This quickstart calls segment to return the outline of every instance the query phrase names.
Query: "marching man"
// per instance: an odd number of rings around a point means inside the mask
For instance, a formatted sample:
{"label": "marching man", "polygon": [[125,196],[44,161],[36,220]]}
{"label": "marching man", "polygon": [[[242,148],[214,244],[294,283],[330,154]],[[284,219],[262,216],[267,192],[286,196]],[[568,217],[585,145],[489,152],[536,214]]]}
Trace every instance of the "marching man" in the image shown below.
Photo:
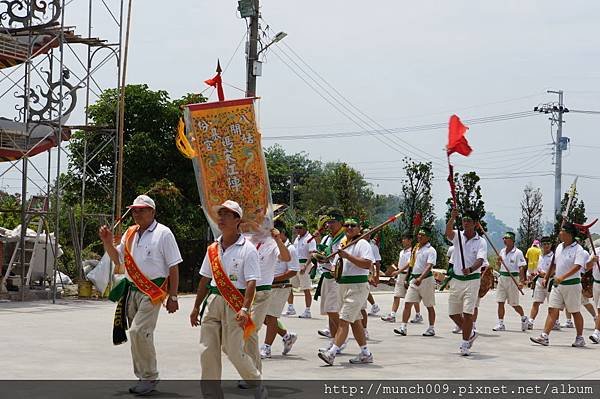
{"label": "marching man", "polygon": [[[304,292],[305,306],[305,311],[297,317],[311,319],[311,309],[312,300],[311,291],[312,281],[310,274],[313,264],[311,261],[312,256],[316,251],[316,240],[307,232],[307,222],[301,218],[295,225],[294,229],[297,235],[293,244],[296,250],[300,267],[299,273],[291,279],[292,286],[295,288],[299,287]],[[293,303],[294,297],[291,289],[288,300],[288,308],[286,312],[288,316],[296,314]]]}
{"label": "marching man", "polygon": [[583,318],[580,312],[582,286],[581,288],[580,269],[588,263],[589,255],[574,239],[577,234],[577,228],[572,223],[566,223],[562,226],[559,236],[561,242],[555,250],[554,262],[542,282],[545,287],[554,273],[554,286],[550,292],[548,313],[543,331],[539,337],[529,337],[532,342],[545,346],[549,346],[549,334],[559,316],[559,311],[565,308],[571,313],[575,322],[576,332],[576,338],[572,347],[585,347],[585,341],[583,337]]}
{"label": "marching man", "polygon": [[[475,216],[471,214],[464,215],[462,221],[464,232],[459,232],[453,229],[455,221],[458,215],[458,210],[453,208],[446,226],[446,238],[452,242],[454,249],[452,262],[453,266],[450,292],[448,300],[450,317],[462,331],[463,340],[459,349],[462,356],[469,356],[473,342],[477,337],[477,333],[472,331],[473,325],[473,315],[478,296],[480,284],[480,269],[487,257],[487,244],[475,231]],[[462,250],[459,245],[459,234]]]}
{"label": "marching man", "polygon": [[432,271],[437,259],[437,252],[429,242],[431,235],[431,230],[425,227],[420,227],[417,237],[419,246],[416,250],[414,266],[411,275],[411,279],[406,296],[404,310],[402,318],[402,323],[399,329],[394,329],[394,332],[403,336],[407,335],[407,324],[413,304],[418,304],[421,300],[428,311],[429,326],[422,336],[435,336],[434,326],[435,322],[435,283]]}
{"label": "marching man", "polygon": [[[597,310],[597,314],[595,322],[595,329],[593,333],[589,338],[594,344],[600,344],[600,277],[600,268],[598,256],[592,254],[586,266],[587,271],[588,270],[593,267],[593,303]],[[600,251],[600,247],[595,248],[595,252],[597,255]]]}
{"label": "marching man", "polygon": [[[258,395],[267,392],[260,383],[261,374],[252,358],[244,350],[245,341],[252,335],[256,327],[250,317],[250,311],[256,290],[256,283],[260,276],[260,268],[258,254],[255,246],[239,232],[239,225],[243,216],[242,208],[236,201],[226,200],[218,209],[218,226],[222,234],[216,241],[209,246],[200,270],[201,277],[193,309],[190,315],[191,326],[201,326],[200,335],[200,351],[202,390],[205,395],[223,396],[218,380],[222,377],[221,351],[225,352],[245,383],[256,384]],[[206,300],[206,311],[200,319],[200,307],[209,293],[214,295]]]}
{"label": "marching man", "polygon": [[[506,232],[503,238],[505,247],[500,250],[500,259],[498,259],[498,266],[500,269],[500,275],[498,279],[498,284],[496,292],[496,301],[498,304],[498,323],[493,329],[493,331],[505,331],[506,329],[504,322],[505,310],[505,302],[508,302],[521,317],[521,330],[525,332],[528,328],[528,319],[519,303],[519,288],[523,288],[525,284],[526,278],[527,263],[521,250],[515,247],[515,234],[512,232]],[[518,285],[512,280],[516,278],[520,279]],[[502,262],[508,270],[502,267]]]}
{"label": "marching man", "polygon": [[153,337],[162,301],[167,296],[166,307],[169,314],[178,311],[178,265],[182,260],[175,238],[170,229],[155,220],[155,202],[146,195],[139,195],[130,207],[136,225],[130,227],[124,235],[119,246],[115,248],[113,234],[108,226],[102,226],[98,232],[105,250],[116,265],[125,265],[126,276],[110,293],[111,300],[120,299],[125,301],[125,310],[128,321],[134,372],[139,382],[129,389],[130,393],[145,395],[153,391],[157,385],[159,376]]}
{"label": "marching man", "polygon": [[[340,347],[346,342],[350,326],[354,337],[360,348],[360,352],[357,357],[350,359],[350,363],[357,364],[373,363],[373,357],[367,346],[361,314],[361,309],[366,300],[369,293],[368,275],[374,259],[369,243],[363,239],[344,250],[340,250],[337,256],[342,259],[343,267],[339,287],[342,304],[339,314],[339,323],[333,344],[329,349],[320,349],[318,355],[327,365],[333,365],[337,353]],[[360,235],[360,229],[358,220],[351,218],[345,220],[347,242]]]}
{"label": "marching man", "polygon": [[528,323],[528,328],[529,330],[533,329],[535,319],[539,312],[539,308],[542,303],[545,302],[549,295],[547,288],[542,285],[542,281],[546,276],[553,258],[552,243],[552,239],[548,236],[541,237],[542,253],[537,264],[537,268],[533,274],[534,285],[533,302]]}

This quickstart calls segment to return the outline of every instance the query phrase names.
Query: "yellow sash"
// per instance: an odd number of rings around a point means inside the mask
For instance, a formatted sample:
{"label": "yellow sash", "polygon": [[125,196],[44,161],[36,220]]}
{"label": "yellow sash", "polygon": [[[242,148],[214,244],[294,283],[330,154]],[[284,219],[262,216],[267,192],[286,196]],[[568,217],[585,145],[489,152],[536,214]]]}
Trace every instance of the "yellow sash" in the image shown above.
{"label": "yellow sash", "polygon": [[164,283],[160,287],[153,282],[141,272],[132,255],[131,248],[135,235],[139,229],[139,225],[135,225],[128,228],[126,232],[124,250],[125,267],[129,276],[138,289],[150,298],[153,304],[160,304],[167,296],[167,292],[165,289],[167,285],[168,279],[165,279]]}
{"label": "yellow sash", "polygon": [[[219,256],[218,244],[215,242],[208,247],[207,252],[211,268],[213,279],[219,292],[233,311],[234,310],[237,314],[243,306],[244,296],[239,289],[235,287],[225,272]],[[247,340],[256,328],[250,316],[248,319],[243,329],[244,331],[244,339]]]}

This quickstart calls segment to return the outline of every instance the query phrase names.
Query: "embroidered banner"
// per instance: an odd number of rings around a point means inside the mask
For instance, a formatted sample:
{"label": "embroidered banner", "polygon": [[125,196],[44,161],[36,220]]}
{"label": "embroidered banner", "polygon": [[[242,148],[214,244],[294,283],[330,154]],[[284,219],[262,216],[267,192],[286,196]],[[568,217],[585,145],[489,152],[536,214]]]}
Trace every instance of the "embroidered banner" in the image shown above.
{"label": "embroidered banner", "polygon": [[265,230],[271,229],[273,221],[271,195],[266,165],[255,115],[254,98],[187,105],[184,111],[186,137],[192,149],[192,158],[203,209],[215,236],[221,235],[217,225],[217,215],[214,208],[229,199],[238,202],[244,211],[244,220]]}

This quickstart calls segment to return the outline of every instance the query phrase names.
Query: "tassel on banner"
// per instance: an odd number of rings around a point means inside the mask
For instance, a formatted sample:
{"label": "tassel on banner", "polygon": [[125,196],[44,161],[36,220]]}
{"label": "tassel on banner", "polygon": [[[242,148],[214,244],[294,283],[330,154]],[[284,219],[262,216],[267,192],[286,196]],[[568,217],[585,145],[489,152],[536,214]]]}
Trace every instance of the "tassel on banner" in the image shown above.
{"label": "tassel on banner", "polygon": [[196,158],[196,153],[191,144],[188,140],[185,134],[185,124],[182,118],[180,118],[178,126],[178,133],[176,139],[176,145],[181,154],[190,159]]}

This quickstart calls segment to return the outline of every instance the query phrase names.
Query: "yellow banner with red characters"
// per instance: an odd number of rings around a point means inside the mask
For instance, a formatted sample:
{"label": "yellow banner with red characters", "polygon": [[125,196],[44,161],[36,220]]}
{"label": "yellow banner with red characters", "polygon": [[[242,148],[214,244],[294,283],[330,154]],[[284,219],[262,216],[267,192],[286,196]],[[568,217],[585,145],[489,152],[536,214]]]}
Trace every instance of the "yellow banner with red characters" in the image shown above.
{"label": "yellow banner with red characters", "polygon": [[220,234],[217,224],[216,206],[227,200],[234,200],[240,204],[244,213],[244,221],[259,228],[269,229],[272,225],[272,204],[267,169],[255,115],[254,98],[187,105],[184,111],[185,129],[181,126],[177,145],[193,160],[202,206],[215,236]]}

